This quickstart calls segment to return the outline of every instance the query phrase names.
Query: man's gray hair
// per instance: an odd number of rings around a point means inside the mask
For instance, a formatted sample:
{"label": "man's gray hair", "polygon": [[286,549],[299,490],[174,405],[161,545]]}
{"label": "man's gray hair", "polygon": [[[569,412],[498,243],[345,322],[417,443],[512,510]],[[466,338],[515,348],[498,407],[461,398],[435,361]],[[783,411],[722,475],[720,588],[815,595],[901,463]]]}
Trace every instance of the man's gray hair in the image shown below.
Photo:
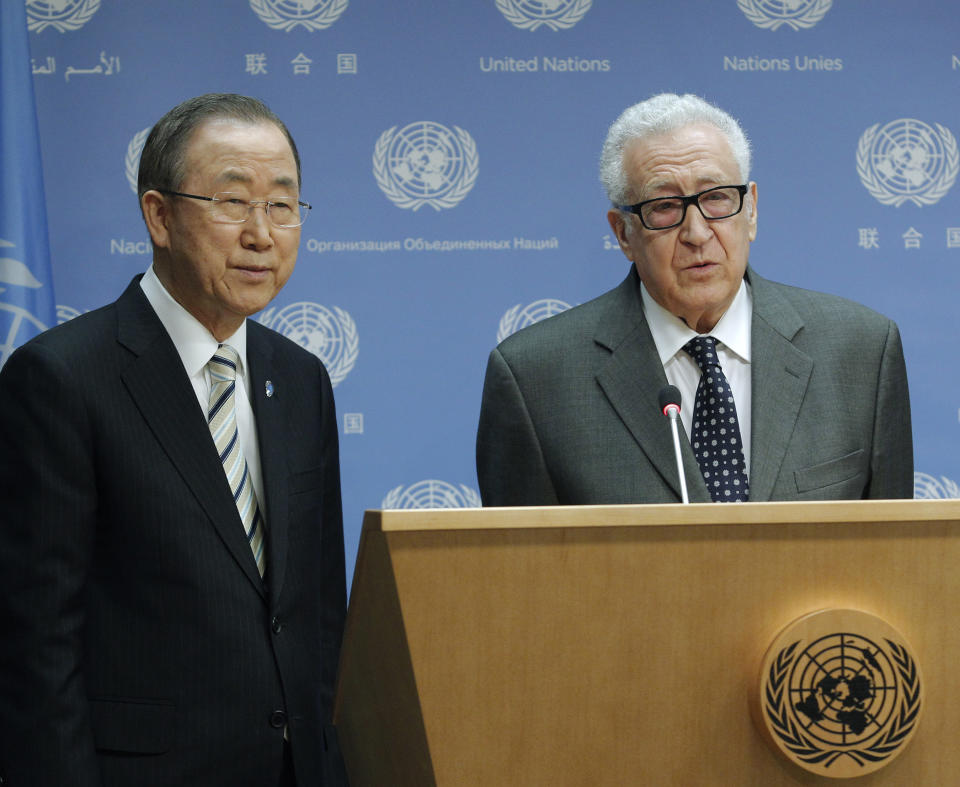
{"label": "man's gray hair", "polygon": [[740,172],[740,182],[745,183],[749,180],[751,157],[749,141],[738,122],[723,110],[692,94],[680,95],[666,93],[656,95],[626,109],[609,129],[600,157],[600,179],[613,206],[625,204],[631,200],[627,176],[623,164],[623,150],[633,140],[662,135],[691,125],[708,124],[717,128],[727,139]]}
{"label": "man's gray hair", "polygon": [[298,188],[301,184],[301,170],[299,154],[292,136],[284,123],[261,100],[237,94],[212,93],[188,99],[167,112],[153,127],[148,136],[141,154],[138,177],[138,198],[151,189],[178,190],[186,175],[186,161],[188,146],[196,129],[207,121],[225,119],[251,124],[271,123],[277,126],[287,139],[296,164]]}

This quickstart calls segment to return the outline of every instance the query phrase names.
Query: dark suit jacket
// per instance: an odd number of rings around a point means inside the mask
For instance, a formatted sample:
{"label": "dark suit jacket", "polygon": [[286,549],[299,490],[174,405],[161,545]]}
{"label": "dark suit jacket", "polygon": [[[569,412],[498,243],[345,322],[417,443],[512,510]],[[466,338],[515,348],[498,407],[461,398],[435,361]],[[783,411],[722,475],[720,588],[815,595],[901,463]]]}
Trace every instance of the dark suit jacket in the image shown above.
{"label": "dark suit jacket", "polygon": [[[484,506],[680,502],[680,487],[669,424],[658,407],[658,393],[667,381],[644,315],[637,274],[633,268],[622,284],[597,299],[529,327],[507,338],[489,357],[477,439],[477,466]],[[848,300],[770,282],[748,269],[753,299],[752,342],[752,426],[750,494],[751,501],[913,497],[913,469],[911,423],[905,366],[897,327],[891,320]],[[685,434],[680,435],[690,502],[711,501]]]}
{"label": "dark suit jacket", "polygon": [[[0,610],[3,642],[0,652],[0,772],[13,787],[193,785],[199,787],[276,786],[280,770],[286,724],[300,785],[326,785],[327,753],[336,754],[335,732],[329,725],[346,601],[337,429],[331,385],[321,362],[297,345],[254,322],[248,323],[248,355],[262,463],[267,547],[266,578],[261,580],[204,418],[175,347],[141,291],[137,277],[115,303],[46,332],[14,353],[0,374]],[[265,396],[265,381],[273,381],[274,396]]]}

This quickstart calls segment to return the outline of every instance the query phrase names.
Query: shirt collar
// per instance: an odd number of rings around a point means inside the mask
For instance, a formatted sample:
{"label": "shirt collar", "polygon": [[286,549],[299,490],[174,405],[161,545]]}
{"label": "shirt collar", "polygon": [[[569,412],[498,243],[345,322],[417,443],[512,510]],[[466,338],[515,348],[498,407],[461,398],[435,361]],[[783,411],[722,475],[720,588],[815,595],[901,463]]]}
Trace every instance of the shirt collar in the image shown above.
{"label": "shirt collar", "polygon": [[[140,281],[141,288],[173,342],[189,377],[200,374],[220,344],[202,324],[170,295],[157,276],[152,263]],[[243,322],[237,332],[223,342],[232,346],[239,354],[242,367],[241,373],[245,373],[246,365],[246,321]]]}
{"label": "shirt collar", "polygon": [[[709,333],[744,361],[751,363],[751,346],[750,335],[752,320],[752,297],[749,286],[743,279],[733,301],[718,323]],[[644,312],[662,364],[666,364],[691,339],[698,335],[681,320],[656,302],[641,281],[640,286]]]}

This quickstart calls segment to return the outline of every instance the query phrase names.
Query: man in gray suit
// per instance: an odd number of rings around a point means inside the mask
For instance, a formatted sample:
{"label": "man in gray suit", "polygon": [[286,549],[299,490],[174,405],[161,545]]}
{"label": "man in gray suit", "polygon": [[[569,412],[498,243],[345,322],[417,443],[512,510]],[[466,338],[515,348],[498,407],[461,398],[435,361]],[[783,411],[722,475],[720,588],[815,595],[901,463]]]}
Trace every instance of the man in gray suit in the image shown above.
{"label": "man in gray suit", "polygon": [[612,204],[607,219],[632,269],[621,285],[596,299],[512,335],[491,353],[485,380],[477,441],[477,465],[482,500],[487,506],[679,502],[681,491],[669,424],[658,403],[659,392],[670,383],[683,393],[681,452],[691,502],[722,500],[697,463],[710,446],[701,446],[700,368],[692,356],[692,340],[714,342],[721,371],[704,376],[705,383],[719,377],[735,411],[734,469],[742,474],[741,501],[911,498],[913,486],[911,423],[905,366],[897,327],[891,320],[849,300],[766,281],[748,266],[749,247],[757,231],[757,184],[749,180],[750,148],[742,129],[726,112],[692,95],[661,94],[627,109],[611,127],[601,157],[601,177]]}

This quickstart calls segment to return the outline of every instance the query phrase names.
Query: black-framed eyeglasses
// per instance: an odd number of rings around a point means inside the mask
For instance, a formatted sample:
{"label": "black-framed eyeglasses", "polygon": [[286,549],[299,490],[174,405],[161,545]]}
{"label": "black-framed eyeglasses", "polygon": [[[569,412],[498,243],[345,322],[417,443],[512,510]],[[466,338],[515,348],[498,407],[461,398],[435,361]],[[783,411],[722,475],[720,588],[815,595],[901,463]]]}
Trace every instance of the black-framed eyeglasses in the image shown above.
{"label": "black-framed eyeglasses", "polygon": [[687,196],[674,196],[647,200],[631,205],[617,205],[619,209],[637,215],[645,228],[652,230],[670,229],[683,223],[689,205],[696,205],[704,219],[712,221],[728,218],[738,214],[742,209],[744,196],[748,188],[745,184],[714,187],[698,193]]}
{"label": "black-framed eyeglasses", "polygon": [[154,189],[162,194],[206,201],[210,203],[208,212],[213,222],[235,224],[246,222],[252,209],[263,205],[267,217],[274,226],[281,228],[293,228],[302,225],[313,206],[289,196],[272,196],[265,200],[249,200],[244,194],[229,192],[219,192],[211,196],[204,196],[163,189]]}

